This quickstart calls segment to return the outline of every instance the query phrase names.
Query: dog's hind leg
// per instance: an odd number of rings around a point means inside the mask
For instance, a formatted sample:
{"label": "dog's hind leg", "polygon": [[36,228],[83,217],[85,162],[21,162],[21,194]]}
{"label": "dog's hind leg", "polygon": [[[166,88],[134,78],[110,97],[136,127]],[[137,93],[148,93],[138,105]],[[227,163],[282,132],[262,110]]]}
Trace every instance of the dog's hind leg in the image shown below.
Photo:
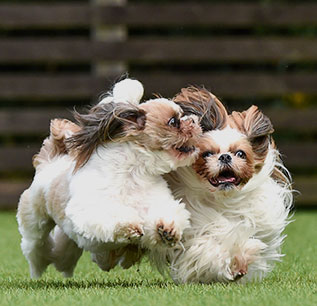
{"label": "dog's hind leg", "polygon": [[52,260],[54,265],[58,271],[62,272],[65,277],[72,277],[75,268],[78,261],[82,254],[83,249],[79,248],[76,243],[67,236],[60,228],[61,227],[56,226],[51,234],[51,236],[54,242],[54,246],[52,250]]}
{"label": "dog's hind leg", "polygon": [[21,248],[24,255],[28,261],[30,268],[30,273],[32,278],[39,278],[51,262],[51,257],[52,241],[49,234],[55,224],[53,220],[47,215],[44,203],[44,196],[38,196],[32,202],[30,195],[30,189],[26,189],[21,196],[18,208],[17,218],[19,226],[19,230],[22,236]]}

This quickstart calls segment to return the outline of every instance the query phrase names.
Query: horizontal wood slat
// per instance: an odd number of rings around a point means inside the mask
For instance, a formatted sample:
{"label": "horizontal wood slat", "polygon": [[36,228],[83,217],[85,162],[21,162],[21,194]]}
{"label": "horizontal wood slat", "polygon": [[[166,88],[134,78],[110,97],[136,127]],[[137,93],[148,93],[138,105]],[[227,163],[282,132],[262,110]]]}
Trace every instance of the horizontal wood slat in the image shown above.
{"label": "horizontal wood slat", "polygon": [[294,131],[302,133],[313,133],[317,131],[317,108],[300,109],[296,109],[278,108],[274,109],[270,108],[263,108],[262,110],[265,115],[269,117],[274,127],[276,133],[278,133],[281,129],[290,131]]}
{"label": "horizontal wood slat", "polygon": [[[300,205],[309,205],[313,206],[316,205],[317,192],[316,189],[317,181],[317,177],[298,177],[294,176],[294,188],[300,193],[295,193],[295,206]],[[0,209],[16,209],[20,196],[25,189],[29,187],[31,180],[26,180],[28,181],[16,182],[0,181],[0,191],[1,195],[0,200]]]}
{"label": "horizontal wood slat", "polygon": [[295,73],[281,74],[259,73],[238,73],[226,72],[212,73],[204,72],[205,73],[192,72],[187,74],[174,71],[173,73],[154,73],[136,72],[133,76],[143,83],[147,93],[158,92],[167,96],[175,94],[175,90],[190,85],[203,85],[220,97],[247,97],[254,96],[271,97],[277,95],[281,95],[299,92],[309,94],[317,94],[317,74],[313,73]]}
{"label": "horizontal wood slat", "polygon": [[29,187],[31,181],[14,182],[0,181],[0,195],[1,193],[0,202],[0,209],[16,209],[17,207],[20,196],[25,189]]}
{"label": "horizontal wood slat", "polygon": [[49,128],[50,120],[54,118],[61,118],[72,119],[71,109],[67,110],[64,108],[56,109],[58,108],[33,109],[27,108],[23,108],[15,109],[10,110],[0,110],[0,134],[17,134],[22,135],[29,134],[46,134],[49,132]]}
{"label": "horizontal wood slat", "polygon": [[0,171],[8,172],[9,171],[32,171],[33,167],[32,162],[33,155],[40,151],[40,144],[36,145],[32,144],[32,145],[5,147],[0,147]]}
{"label": "horizontal wood slat", "polygon": [[293,38],[260,38],[232,37],[226,38],[220,38],[197,39],[182,39],[176,38],[154,39],[137,39],[120,42],[104,43],[96,44],[94,52],[96,59],[113,60],[122,60],[138,62],[151,61],[160,61],[164,62],[169,61],[173,63],[178,62],[194,63],[201,61],[207,62],[222,61],[241,61],[245,62],[278,61],[305,61],[317,59],[317,39]]}
{"label": "horizontal wood slat", "polygon": [[84,4],[76,3],[60,4],[56,3],[48,4],[0,4],[0,27],[28,28],[41,27],[76,27],[89,26],[91,18],[89,4],[83,3]]}
{"label": "horizontal wood slat", "polygon": [[311,25],[317,23],[317,7],[316,3],[288,4],[250,3],[230,3],[226,4],[216,3],[193,3],[146,4],[144,3],[129,3],[125,6],[97,6],[93,9],[86,3],[77,3],[61,4],[57,3],[47,4],[0,4],[0,27],[19,27],[23,28],[28,27],[64,27],[89,26],[93,17],[96,22],[107,24],[125,24],[135,26],[168,26],[172,25],[193,26],[238,26],[267,25],[274,26],[297,25]]}
{"label": "horizontal wood slat", "polygon": [[0,75],[0,98],[12,99],[23,98],[30,98],[34,99],[39,98],[89,98],[96,93],[97,88],[93,78],[92,78],[90,74],[80,74],[75,74],[55,75],[50,76],[49,74],[37,74],[39,75],[29,74],[22,75],[14,74],[4,74]]}
{"label": "horizontal wood slat", "polygon": [[316,207],[317,193],[317,188],[316,190],[317,182],[317,177],[311,176],[313,177],[296,177],[295,175],[294,179],[294,183],[293,188],[297,191],[294,195],[295,201],[295,206],[300,204],[309,205]]}
{"label": "horizontal wood slat", "polygon": [[[315,143],[279,143],[278,147],[282,155],[283,159],[285,163],[288,168],[309,167],[317,167],[317,144]],[[28,171],[32,170],[32,158],[35,153],[39,151],[40,147],[40,143],[39,145],[30,145],[10,147],[4,147],[0,148],[0,171]]]}
{"label": "horizontal wood slat", "polygon": [[[159,93],[166,96],[173,96],[181,88],[190,85],[203,85],[210,89],[217,95],[221,97],[241,97],[258,96],[269,97],[294,93],[317,94],[317,73],[295,73],[281,74],[259,73],[238,73],[232,74],[231,72],[211,73],[206,72],[200,73],[158,73],[136,72],[133,76],[144,84],[148,96],[154,93]],[[110,75],[106,77],[99,78],[93,77],[88,74],[65,74],[48,76],[48,74],[26,74],[22,75],[2,74],[0,77],[0,98],[12,99],[27,98],[37,99],[42,98],[88,98],[95,97],[113,84],[114,80],[118,79],[119,75]]]}
{"label": "horizontal wood slat", "polygon": [[229,61],[258,62],[264,61],[275,62],[292,62],[317,60],[317,39],[305,38],[252,38],[242,37],[236,38],[182,39],[177,38],[169,39],[136,39],[119,42],[94,42],[84,38],[70,38],[34,39],[21,38],[17,39],[0,39],[0,62],[10,63],[29,62],[65,61],[69,62],[106,60],[111,61],[120,60],[138,62],[184,62],[188,63]]}
{"label": "horizontal wood slat", "polygon": [[[24,108],[0,109],[0,134],[18,134],[22,135],[29,134],[35,134],[39,135],[48,133],[50,120],[54,118],[66,118],[72,120],[72,109],[58,108],[48,108],[43,109],[29,108]],[[317,108],[301,109],[297,109],[263,108],[262,110],[271,120],[275,129],[275,133],[279,133],[280,130],[286,130],[306,133],[317,132],[317,126],[316,122],[317,114]]]}
{"label": "horizontal wood slat", "polygon": [[0,39],[0,62],[11,63],[22,62],[65,61],[69,62],[88,61],[92,60],[91,53],[91,47],[89,39],[68,37],[66,38],[55,38],[35,39],[29,38],[7,39]]}
{"label": "horizontal wood slat", "polygon": [[225,4],[219,3],[189,3],[179,2],[181,3],[156,4],[132,3],[122,7],[95,7],[96,20],[105,24],[124,24],[136,26],[169,26],[167,25],[196,26],[247,26],[260,24],[273,26],[296,25],[309,25],[317,23],[317,5],[314,3],[289,4],[251,3],[229,3]]}
{"label": "horizontal wood slat", "polygon": [[278,142],[277,145],[280,152],[283,160],[285,164],[288,168],[295,168],[297,169],[301,167],[310,168],[317,168],[317,158],[316,160],[317,152],[317,143],[304,143],[306,142],[298,143],[286,143]]}

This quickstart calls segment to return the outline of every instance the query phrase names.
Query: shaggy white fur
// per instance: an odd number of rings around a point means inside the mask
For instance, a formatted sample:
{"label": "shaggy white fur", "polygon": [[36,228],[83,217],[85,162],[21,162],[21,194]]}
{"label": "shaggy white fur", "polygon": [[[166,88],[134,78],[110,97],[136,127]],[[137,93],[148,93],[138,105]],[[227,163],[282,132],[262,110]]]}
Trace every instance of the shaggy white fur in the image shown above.
{"label": "shaggy white fur", "polygon": [[[66,276],[71,276],[83,249],[90,251],[93,259],[102,269],[107,270],[113,267],[113,263],[109,262],[112,251],[133,244],[159,252],[177,243],[181,237],[185,228],[189,227],[189,213],[179,200],[175,200],[161,175],[182,166],[189,166],[195,159],[199,151],[185,146],[186,153],[171,154],[169,150],[159,149],[153,150],[132,141],[109,142],[105,145],[99,145],[84,165],[75,171],[76,161],[71,154],[57,155],[42,162],[41,167],[38,167],[32,184],[21,196],[17,217],[22,238],[22,250],[30,265],[31,278],[39,278],[51,262]],[[114,93],[119,100],[129,98],[132,102],[140,99],[140,86],[136,86],[135,95],[131,93],[131,82],[127,81],[128,89],[126,93],[124,84],[115,87]],[[174,102],[164,99],[158,99],[146,103],[162,103],[162,111],[174,113],[181,110]],[[195,133],[202,132],[192,118],[180,119],[191,122],[184,127],[196,137]],[[176,133],[183,133],[176,127],[172,126]],[[190,130],[188,126],[195,126],[197,130]],[[165,140],[164,146],[169,145],[169,140]],[[177,118],[171,122],[176,123]],[[152,135],[156,136],[153,130]]]}
{"label": "shaggy white fur", "polygon": [[[183,237],[183,247],[177,246],[177,251],[169,252],[170,272],[173,279],[178,283],[191,282],[211,283],[215,281],[226,282],[241,278],[241,269],[246,269],[246,275],[238,281],[244,282],[259,279],[272,269],[273,264],[281,258],[281,245],[285,237],[282,233],[285,227],[289,222],[288,216],[292,203],[292,192],[288,183],[278,182],[271,177],[275,166],[283,167],[287,171],[279,161],[279,154],[277,150],[270,148],[261,171],[254,175],[241,190],[232,189],[228,191],[220,191],[210,192],[209,187],[200,180],[192,167],[179,168],[176,172],[168,176],[175,197],[184,201],[191,214],[191,227],[185,230]],[[216,134],[221,137],[221,130]],[[224,134],[228,133],[225,128]]]}

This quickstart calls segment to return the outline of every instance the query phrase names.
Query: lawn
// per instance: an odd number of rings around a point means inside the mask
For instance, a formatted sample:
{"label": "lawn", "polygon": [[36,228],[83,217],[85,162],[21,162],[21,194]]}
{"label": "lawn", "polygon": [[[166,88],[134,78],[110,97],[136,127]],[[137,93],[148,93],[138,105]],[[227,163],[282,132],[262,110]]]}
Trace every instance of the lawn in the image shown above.
{"label": "lawn", "polygon": [[83,256],[78,265],[73,278],[65,279],[50,266],[41,280],[29,280],[28,267],[19,247],[20,239],[14,213],[0,213],[0,254],[1,258],[0,271],[1,278],[0,293],[0,305],[134,305],[173,305],[258,305],[317,305],[317,211],[297,212],[294,217],[296,221],[289,225],[287,231],[288,237],[282,249],[286,255],[281,263],[277,264],[276,268],[263,282],[244,285],[240,285],[233,283],[226,285],[221,284],[203,285],[197,284],[175,285],[169,279],[162,278],[145,260],[140,266],[125,270],[118,268],[108,273],[100,271],[96,265],[91,262],[87,253]]}

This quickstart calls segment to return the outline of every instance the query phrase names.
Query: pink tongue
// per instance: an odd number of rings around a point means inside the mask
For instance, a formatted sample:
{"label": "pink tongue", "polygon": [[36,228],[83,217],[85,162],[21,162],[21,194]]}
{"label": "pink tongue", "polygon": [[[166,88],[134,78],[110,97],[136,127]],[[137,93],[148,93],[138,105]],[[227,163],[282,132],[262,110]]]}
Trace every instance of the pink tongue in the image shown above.
{"label": "pink tongue", "polygon": [[235,177],[218,177],[218,182],[221,183],[227,183],[225,182],[230,183],[234,183],[236,181]]}

